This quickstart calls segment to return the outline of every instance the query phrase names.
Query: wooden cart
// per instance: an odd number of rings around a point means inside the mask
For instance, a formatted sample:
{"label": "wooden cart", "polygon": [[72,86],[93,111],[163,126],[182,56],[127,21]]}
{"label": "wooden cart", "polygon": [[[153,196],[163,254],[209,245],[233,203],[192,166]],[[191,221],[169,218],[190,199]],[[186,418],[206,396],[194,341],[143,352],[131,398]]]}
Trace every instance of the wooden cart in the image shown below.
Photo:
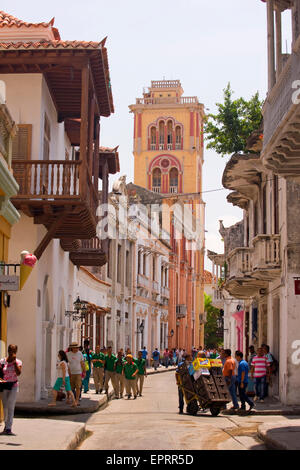
{"label": "wooden cart", "polygon": [[196,381],[190,374],[185,362],[178,367],[177,376],[177,382],[178,386],[182,391],[187,407],[187,412],[192,415],[196,415],[199,409],[206,410],[208,408],[213,416],[217,416],[220,412],[231,400],[227,385],[221,371],[223,370],[218,367],[211,367],[209,375],[201,375]]}

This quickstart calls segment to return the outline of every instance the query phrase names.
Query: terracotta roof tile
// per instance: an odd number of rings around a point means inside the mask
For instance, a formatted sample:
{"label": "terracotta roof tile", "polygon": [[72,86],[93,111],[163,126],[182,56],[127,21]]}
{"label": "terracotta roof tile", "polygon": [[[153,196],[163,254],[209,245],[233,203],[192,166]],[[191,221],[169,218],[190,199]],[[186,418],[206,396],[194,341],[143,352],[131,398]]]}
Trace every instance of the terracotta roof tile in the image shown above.
{"label": "terracotta roof tile", "polygon": [[15,27],[19,28],[23,27],[30,28],[35,28],[42,27],[47,28],[51,27],[54,37],[57,40],[61,40],[60,35],[58,29],[54,27],[54,18],[52,18],[49,22],[31,23],[26,22],[6,13],[7,12],[1,11],[0,12],[0,28],[10,27]]}
{"label": "terracotta roof tile", "polygon": [[77,49],[75,48],[82,49],[100,49],[102,45],[102,42],[98,42],[74,41],[70,41],[54,40],[50,41],[44,40],[46,41],[30,42],[0,42],[0,49],[9,50],[20,49],[24,50],[37,49]]}
{"label": "terracotta roof tile", "polygon": [[0,27],[11,27],[15,26],[20,28],[20,27],[24,26],[29,28],[30,27],[39,27],[41,26],[47,28],[50,26],[53,26],[54,22],[54,18],[48,22],[34,23],[30,23],[26,22],[6,13],[7,12],[1,11],[0,12]]}

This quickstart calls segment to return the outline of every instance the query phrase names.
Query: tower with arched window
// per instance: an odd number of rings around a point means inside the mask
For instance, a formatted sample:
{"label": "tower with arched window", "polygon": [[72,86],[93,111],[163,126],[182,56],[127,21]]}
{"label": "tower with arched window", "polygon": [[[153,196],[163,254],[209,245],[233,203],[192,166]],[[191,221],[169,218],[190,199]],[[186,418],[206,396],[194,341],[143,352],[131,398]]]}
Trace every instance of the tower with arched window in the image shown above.
{"label": "tower with arched window", "polygon": [[[204,104],[200,103],[196,96],[189,97],[183,96],[183,90],[179,80],[151,81],[151,85],[143,94],[143,98],[137,98],[135,104],[128,106],[134,117],[134,143],[133,147],[134,163],[134,183],[155,192],[164,195],[164,201],[169,201],[171,206],[180,194],[187,194],[183,201],[191,204],[193,217],[197,217],[196,206],[198,202],[202,203],[202,173],[204,141],[203,136]],[[171,226],[170,231],[171,237],[170,272],[169,279],[170,297],[168,323],[169,347],[183,347],[188,350],[192,346],[204,346],[204,326],[200,324],[200,316],[203,312],[203,292],[202,277],[204,273],[204,250],[189,250],[187,239],[176,240],[175,233],[177,229]],[[204,238],[204,220],[201,229]]]}
{"label": "tower with arched window", "polygon": [[179,80],[151,81],[151,87],[144,93],[142,98],[137,98],[134,105],[128,106],[134,115],[134,183],[156,192],[164,194],[171,193],[194,193],[201,192],[202,186],[203,140],[203,129],[204,107],[196,96],[188,97],[183,96],[183,90]]}

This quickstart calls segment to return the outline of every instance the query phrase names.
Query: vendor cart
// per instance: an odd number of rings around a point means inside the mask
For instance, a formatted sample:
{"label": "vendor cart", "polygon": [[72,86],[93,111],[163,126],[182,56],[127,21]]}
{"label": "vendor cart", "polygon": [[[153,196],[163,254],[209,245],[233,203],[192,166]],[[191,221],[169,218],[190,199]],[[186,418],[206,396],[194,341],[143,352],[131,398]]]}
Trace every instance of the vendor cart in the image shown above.
{"label": "vendor cart", "polygon": [[177,385],[182,391],[187,407],[187,412],[192,415],[196,415],[199,409],[206,410],[208,408],[213,416],[217,416],[222,409],[226,408],[226,404],[231,401],[230,395],[220,366],[215,367],[211,366],[203,368],[203,372],[200,368],[193,374],[185,362],[178,366],[176,374]]}

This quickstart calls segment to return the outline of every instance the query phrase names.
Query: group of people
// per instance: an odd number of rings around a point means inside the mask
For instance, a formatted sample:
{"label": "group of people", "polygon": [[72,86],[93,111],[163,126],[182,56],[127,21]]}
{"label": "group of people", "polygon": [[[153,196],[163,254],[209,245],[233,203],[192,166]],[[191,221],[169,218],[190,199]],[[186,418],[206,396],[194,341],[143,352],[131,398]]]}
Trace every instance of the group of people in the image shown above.
{"label": "group of people", "polygon": [[[262,344],[256,352],[254,346],[249,346],[249,356],[247,361],[241,351],[235,351],[234,358],[230,349],[218,348],[205,348],[202,350],[193,348],[191,354],[185,353],[182,358],[178,363],[179,364],[183,361],[192,362],[196,357],[201,358],[221,359],[223,368],[222,372],[229,390],[233,405],[231,409],[235,413],[239,408],[242,412],[246,412],[246,402],[249,406],[247,413],[251,412],[255,405],[254,401],[263,402],[268,395],[268,388],[272,381],[272,376],[276,374],[278,370],[278,362],[271,353],[268,345]],[[184,402],[182,394],[179,389],[179,413],[183,413]],[[239,407],[238,396],[241,403]]]}
{"label": "group of people", "polygon": [[[268,395],[268,387],[272,380],[272,375],[277,374],[278,363],[271,353],[268,345],[262,344],[255,353],[255,347],[250,345],[248,362],[241,351],[235,351],[235,357],[233,357],[230,349],[220,349],[220,355],[223,365],[223,372],[231,397],[233,405],[231,409],[235,411],[239,409],[246,412],[246,402],[249,406],[248,413],[254,408],[254,401],[263,402]],[[240,399],[241,406],[238,405],[237,393]],[[249,397],[254,396],[253,400]]]}
{"label": "group of people", "polygon": [[58,355],[57,374],[57,378],[53,388],[53,399],[48,406],[55,406],[59,392],[64,388],[67,394],[67,402],[75,407],[80,405],[82,389],[85,393],[89,392],[89,388],[91,373],[93,376],[96,394],[101,394],[103,390],[108,396],[109,382],[112,385],[116,399],[123,398],[125,389],[128,400],[133,396],[134,399],[142,395],[144,379],[147,375],[146,368],[146,361],[143,357],[143,352],[139,351],[137,358],[134,358],[129,348],[127,350],[125,354],[122,348],[118,351],[117,355],[113,354],[111,346],[101,349],[98,345],[93,352],[89,347],[89,341],[85,339],[83,348],[76,342],[71,343],[67,351],[59,351]]}

